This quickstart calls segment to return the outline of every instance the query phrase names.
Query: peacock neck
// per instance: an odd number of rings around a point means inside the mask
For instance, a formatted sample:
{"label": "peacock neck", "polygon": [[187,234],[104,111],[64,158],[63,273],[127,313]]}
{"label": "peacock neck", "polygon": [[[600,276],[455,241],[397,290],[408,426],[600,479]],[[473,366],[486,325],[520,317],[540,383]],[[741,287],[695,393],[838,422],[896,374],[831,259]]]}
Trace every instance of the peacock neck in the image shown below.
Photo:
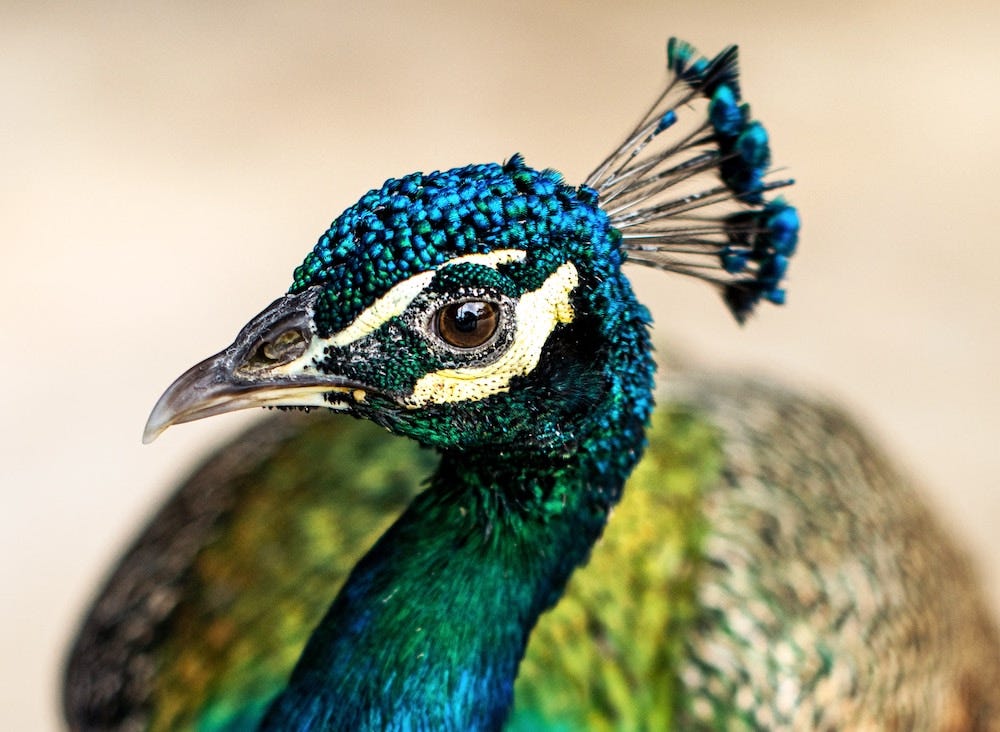
{"label": "peacock neck", "polygon": [[501,727],[512,705],[514,680],[531,631],[541,613],[558,601],[573,570],[586,560],[644,447],[644,427],[651,408],[652,363],[645,346],[645,326],[638,328],[638,340],[617,349],[624,359],[609,359],[603,371],[606,390],[595,409],[592,405],[574,431],[575,442],[558,447],[445,453],[427,488],[358,564],[309,642],[285,690],[271,706],[262,728],[307,730],[374,729],[492,730]]}

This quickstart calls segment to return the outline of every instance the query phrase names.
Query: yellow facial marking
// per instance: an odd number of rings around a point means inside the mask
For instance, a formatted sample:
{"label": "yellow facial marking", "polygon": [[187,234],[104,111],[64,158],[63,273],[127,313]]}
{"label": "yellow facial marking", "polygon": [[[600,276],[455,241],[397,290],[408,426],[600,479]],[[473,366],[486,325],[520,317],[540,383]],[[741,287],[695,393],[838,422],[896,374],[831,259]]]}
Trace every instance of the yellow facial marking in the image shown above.
{"label": "yellow facial marking", "polygon": [[[413,276],[397,284],[362,312],[358,316],[349,326],[332,336],[322,347],[330,346],[343,347],[373,333],[394,317],[401,315],[430,282],[437,268]],[[440,267],[465,263],[482,265],[495,268],[502,264],[523,260],[527,253],[522,250],[511,249],[478,254],[466,255],[449,260]]]}
{"label": "yellow facial marking", "polygon": [[508,389],[512,378],[528,374],[536,367],[547,339],[558,324],[571,322],[574,316],[570,297],[578,282],[577,270],[572,263],[564,263],[538,289],[521,296],[515,311],[516,330],[513,342],[504,354],[494,362],[480,367],[445,369],[425,375],[416,382],[413,393],[407,400],[407,405],[416,408],[431,403],[440,404],[464,401],[476,401]]}

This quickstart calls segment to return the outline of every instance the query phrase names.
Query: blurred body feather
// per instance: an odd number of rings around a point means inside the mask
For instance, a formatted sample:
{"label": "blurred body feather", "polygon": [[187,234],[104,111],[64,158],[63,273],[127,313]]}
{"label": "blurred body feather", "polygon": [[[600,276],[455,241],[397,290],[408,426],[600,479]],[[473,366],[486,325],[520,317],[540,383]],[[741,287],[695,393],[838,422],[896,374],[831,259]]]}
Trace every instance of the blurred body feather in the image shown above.
{"label": "blurred body feather", "polygon": [[[647,457],[634,474],[607,530],[555,609],[538,622],[518,679],[511,729],[720,729],[990,729],[1000,715],[997,638],[966,557],[956,551],[914,492],[865,436],[838,410],[762,383],[670,371],[670,391],[654,418]],[[279,414],[250,429],[200,467],[156,517],[124,559],[84,629],[69,670],[67,705],[78,729],[211,729],[216,718],[233,730],[251,726],[286,679],[310,634],[354,564],[410,501],[437,460],[433,454],[370,425],[331,416]]]}

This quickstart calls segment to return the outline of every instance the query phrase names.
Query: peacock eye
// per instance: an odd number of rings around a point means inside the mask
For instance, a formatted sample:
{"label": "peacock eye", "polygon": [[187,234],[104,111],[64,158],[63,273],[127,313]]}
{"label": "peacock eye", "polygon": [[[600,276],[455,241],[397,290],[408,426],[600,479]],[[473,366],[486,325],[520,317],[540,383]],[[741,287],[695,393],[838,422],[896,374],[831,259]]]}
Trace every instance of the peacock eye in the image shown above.
{"label": "peacock eye", "polygon": [[444,342],[455,348],[466,349],[476,348],[490,340],[498,330],[500,306],[493,302],[473,300],[448,304],[436,312],[435,321],[437,334]]}

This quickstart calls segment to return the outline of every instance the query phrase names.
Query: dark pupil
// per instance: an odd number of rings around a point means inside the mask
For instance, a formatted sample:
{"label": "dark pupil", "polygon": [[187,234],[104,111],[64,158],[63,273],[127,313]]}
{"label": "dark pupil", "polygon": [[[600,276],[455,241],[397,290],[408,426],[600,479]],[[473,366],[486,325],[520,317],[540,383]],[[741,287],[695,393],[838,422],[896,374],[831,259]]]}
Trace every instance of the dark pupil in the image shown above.
{"label": "dark pupil", "polygon": [[461,348],[472,348],[483,344],[496,332],[498,308],[494,303],[480,301],[470,301],[448,305],[438,313],[438,330],[441,337],[450,345]]}
{"label": "dark pupil", "polygon": [[489,316],[484,303],[464,303],[457,308],[454,320],[456,329],[463,333],[468,334],[473,333],[479,325],[481,319]]}

